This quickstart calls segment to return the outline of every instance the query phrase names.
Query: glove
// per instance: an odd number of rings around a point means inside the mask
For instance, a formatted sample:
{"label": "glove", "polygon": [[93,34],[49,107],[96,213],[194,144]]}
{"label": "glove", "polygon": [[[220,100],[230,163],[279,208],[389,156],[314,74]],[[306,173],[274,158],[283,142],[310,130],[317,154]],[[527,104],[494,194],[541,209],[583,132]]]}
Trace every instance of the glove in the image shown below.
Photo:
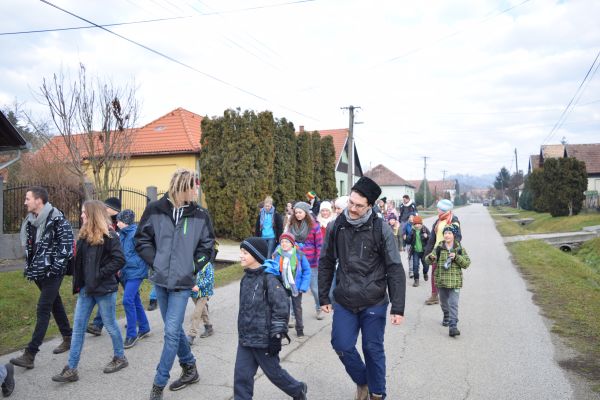
{"label": "glove", "polygon": [[278,355],[282,348],[281,341],[282,337],[281,334],[276,334],[269,339],[268,351],[268,355],[274,357]]}

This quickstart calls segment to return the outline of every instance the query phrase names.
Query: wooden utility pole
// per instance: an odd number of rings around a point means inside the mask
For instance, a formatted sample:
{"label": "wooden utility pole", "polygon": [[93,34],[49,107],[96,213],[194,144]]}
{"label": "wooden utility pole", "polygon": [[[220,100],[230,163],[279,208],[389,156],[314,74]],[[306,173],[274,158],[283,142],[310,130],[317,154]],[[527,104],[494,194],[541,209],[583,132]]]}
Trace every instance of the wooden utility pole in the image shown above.
{"label": "wooden utility pole", "polygon": [[348,162],[347,181],[348,179],[347,188],[347,195],[350,195],[353,184],[354,172],[354,141],[353,137],[354,115],[354,109],[360,109],[359,105],[356,107],[351,105],[347,107],[342,107],[342,109],[349,109],[349,130],[347,143],[348,155]]}
{"label": "wooden utility pole", "polygon": [[423,184],[427,186],[423,187],[424,197],[424,209],[427,209],[427,194],[428,185],[426,177],[427,161],[428,156],[424,156],[424,175]]}

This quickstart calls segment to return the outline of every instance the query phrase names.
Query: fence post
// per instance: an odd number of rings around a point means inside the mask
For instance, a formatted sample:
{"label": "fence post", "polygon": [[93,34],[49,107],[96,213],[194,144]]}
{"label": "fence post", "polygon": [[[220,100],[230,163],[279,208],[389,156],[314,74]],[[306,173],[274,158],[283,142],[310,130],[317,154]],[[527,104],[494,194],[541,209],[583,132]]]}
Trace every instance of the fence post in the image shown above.
{"label": "fence post", "polygon": [[4,234],[4,220],[3,222],[4,214],[4,180],[3,176],[0,175],[0,234]]}
{"label": "fence post", "polygon": [[146,189],[146,194],[150,201],[156,201],[158,196],[158,191],[156,186],[148,186]]}

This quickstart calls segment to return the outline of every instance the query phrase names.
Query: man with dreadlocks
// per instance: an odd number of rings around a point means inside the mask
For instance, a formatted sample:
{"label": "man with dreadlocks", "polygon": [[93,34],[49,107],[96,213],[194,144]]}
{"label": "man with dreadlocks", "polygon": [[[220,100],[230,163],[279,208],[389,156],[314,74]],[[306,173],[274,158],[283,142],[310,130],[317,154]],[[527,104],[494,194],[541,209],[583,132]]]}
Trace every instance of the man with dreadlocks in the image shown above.
{"label": "man with dreadlocks", "polygon": [[178,169],[172,176],[168,192],[159,200],[149,203],[144,212],[135,235],[137,251],[150,267],[149,278],[155,285],[158,304],[164,323],[164,344],[150,396],[150,400],[162,400],[163,391],[170,377],[170,372],[177,354],[182,370],[181,376],[169,386],[169,390],[178,390],[199,381],[196,362],[183,328],[184,315],[190,291],[195,286],[195,275],[213,258],[215,242],[214,232],[208,211],[195,202],[199,182],[195,172],[187,169]]}

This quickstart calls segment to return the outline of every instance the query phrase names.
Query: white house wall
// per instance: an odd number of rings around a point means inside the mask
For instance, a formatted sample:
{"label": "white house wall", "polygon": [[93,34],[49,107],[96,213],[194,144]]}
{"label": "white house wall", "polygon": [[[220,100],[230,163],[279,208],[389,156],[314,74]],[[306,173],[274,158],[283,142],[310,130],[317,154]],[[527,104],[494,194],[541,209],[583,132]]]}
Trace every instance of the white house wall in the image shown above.
{"label": "white house wall", "polygon": [[381,197],[385,197],[389,200],[395,200],[396,202],[401,199],[404,195],[408,195],[413,201],[415,197],[415,189],[411,187],[407,186],[382,186],[382,193]]}

